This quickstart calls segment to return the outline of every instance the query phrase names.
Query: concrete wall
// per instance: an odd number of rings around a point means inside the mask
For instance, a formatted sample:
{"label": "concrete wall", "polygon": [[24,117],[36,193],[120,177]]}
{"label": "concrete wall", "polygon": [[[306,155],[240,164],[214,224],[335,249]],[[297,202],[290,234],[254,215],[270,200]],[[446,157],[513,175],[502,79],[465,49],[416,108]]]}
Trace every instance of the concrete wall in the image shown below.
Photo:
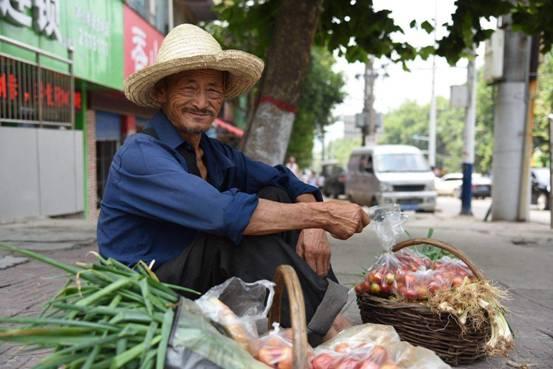
{"label": "concrete wall", "polygon": [[84,211],[83,196],[83,139],[81,131],[26,128],[0,127],[0,221],[8,221],[30,217],[69,214]]}

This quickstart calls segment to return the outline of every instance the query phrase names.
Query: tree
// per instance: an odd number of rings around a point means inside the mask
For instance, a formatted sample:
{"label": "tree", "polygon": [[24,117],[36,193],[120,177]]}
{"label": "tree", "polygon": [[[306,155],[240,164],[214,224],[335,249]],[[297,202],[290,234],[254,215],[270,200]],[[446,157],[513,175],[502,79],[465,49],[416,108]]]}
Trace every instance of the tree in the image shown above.
{"label": "tree", "polygon": [[316,131],[321,131],[326,126],[332,122],[332,116],[331,112],[334,106],[343,101],[344,93],[342,89],[344,85],[344,81],[343,76],[339,73],[332,71],[332,66],[335,61],[334,57],[325,49],[321,48],[313,48],[311,55],[310,69],[302,88],[299,109],[294,122],[292,133],[288,147],[287,156],[294,156],[300,167],[310,167],[312,160],[312,153],[314,136]]}
{"label": "tree", "polygon": [[482,70],[480,70],[477,77],[476,116],[476,128],[475,167],[476,171],[483,173],[487,173],[491,172],[491,167],[493,154],[494,134],[493,136],[494,118],[494,87],[486,84]]}
{"label": "tree", "polygon": [[[385,56],[394,61],[404,63],[418,56],[426,58],[433,53],[445,57],[452,65],[475,45],[491,36],[493,29],[483,29],[480,20],[512,13],[513,29],[541,36],[543,51],[549,51],[553,42],[553,23],[549,18],[553,11],[553,2],[546,0],[489,0],[483,1],[457,0],[452,23],[447,26],[448,34],[435,44],[417,49],[407,43],[392,41],[391,33],[405,33],[393,20],[388,10],[375,11],[371,0],[336,1],[332,0],[225,0],[218,7],[220,19],[227,22],[229,31],[237,39],[244,39],[255,35],[261,40],[253,50],[268,62],[259,92],[259,102],[246,139],[245,151],[252,156],[270,163],[282,162],[289,138],[300,95],[301,85],[308,70],[310,49],[314,43],[345,56],[350,61],[366,61],[368,55]],[[418,24],[414,21],[410,23],[411,28],[421,27],[429,33],[434,29],[428,21]]]}
{"label": "tree", "polygon": [[538,91],[535,108],[535,122],[533,135],[534,139],[534,147],[539,154],[537,165],[545,166],[549,160],[549,120],[548,115],[553,113],[553,53],[548,53],[545,57],[538,74]]}
{"label": "tree", "polygon": [[[461,171],[463,144],[464,110],[449,107],[449,103],[444,97],[438,97],[437,102],[438,115],[437,120],[437,156],[436,165],[452,172]],[[420,105],[413,101],[408,101],[395,110],[385,115],[384,120],[384,132],[379,142],[389,144],[405,144],[417,146],[424,150],[427,148],[427,142],[419,139],[427,135],[428,123],[429,105]],[[491,87],[486,85],[481,77],[477,89],[477,132],[475,165],[477,172],[488,173],[491,169],[491,161],[493,150],[493,112]]]}

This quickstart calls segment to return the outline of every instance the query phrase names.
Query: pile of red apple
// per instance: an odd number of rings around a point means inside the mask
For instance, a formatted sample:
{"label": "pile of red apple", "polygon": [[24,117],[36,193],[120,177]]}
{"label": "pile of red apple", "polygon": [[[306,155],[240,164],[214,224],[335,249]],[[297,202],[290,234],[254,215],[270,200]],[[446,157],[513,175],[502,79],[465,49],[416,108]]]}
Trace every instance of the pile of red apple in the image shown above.
{"label": "pile of red apple", "polygon": [[358,295],[369,294],[386,298],[394,296],[408,300],[425,300],[440,290],[447,290],[460,286],[466,278],[473,280],[474,276],[467,266],[460,260],[451,258],[447,256],[433,262],[426,256],[407,250],[402,250],[396,253],[387,253],[380,256],[375,263],[368,271],[363,281],[354,286]]}
{"label": "pile of red apple", "polygon": [[315,356],[311,361],[312,369],[399,369],[399,366],[393,362],[389,356],[387,351],[383,346],[366,343],[351,347],[349,343],[344,342],[335,346],[334,350],[321,353]]}

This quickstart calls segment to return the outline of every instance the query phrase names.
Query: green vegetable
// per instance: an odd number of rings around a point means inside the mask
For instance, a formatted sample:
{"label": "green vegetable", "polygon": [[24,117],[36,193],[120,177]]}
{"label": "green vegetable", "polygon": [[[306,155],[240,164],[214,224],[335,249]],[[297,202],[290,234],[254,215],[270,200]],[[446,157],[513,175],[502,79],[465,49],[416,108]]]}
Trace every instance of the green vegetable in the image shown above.
{"label": "green vegetable", "polygon": [[144,262],[139,262],[133,269],[112,259],[105,259],[97,255],[97,263],[68,265],[31,251],[0,243],[0,249],[24,255],[62,270],[69,274],[69,280],[56,296],[47,302],[43,311],[38,317],[0,317],[0,342],[9,341],[36,347],[52,348],[53,352],[39,363],[33,369],[55,369],[59,367],[93,369],[139,368],[144,369],[163,368],[174,315],[173,311],[180,297],[176,291],[197,292],[181,287],[162,283]]}

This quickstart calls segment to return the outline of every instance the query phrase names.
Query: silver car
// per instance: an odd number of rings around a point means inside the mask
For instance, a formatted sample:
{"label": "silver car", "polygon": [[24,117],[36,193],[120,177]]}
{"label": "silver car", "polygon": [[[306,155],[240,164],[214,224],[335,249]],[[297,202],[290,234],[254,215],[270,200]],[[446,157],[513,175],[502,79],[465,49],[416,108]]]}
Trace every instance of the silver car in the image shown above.
{"label": "silver car", "polygon": [[348,164],[348,173],[345,192],[349,199],[356,203],[369,206],[378,205],[399,204],[402,210],[409,210],[435,212],[437,195],[434,186],[434,175],[420,150],[414,146],[400,145],[376,145],[356,149],[352,151]]}

